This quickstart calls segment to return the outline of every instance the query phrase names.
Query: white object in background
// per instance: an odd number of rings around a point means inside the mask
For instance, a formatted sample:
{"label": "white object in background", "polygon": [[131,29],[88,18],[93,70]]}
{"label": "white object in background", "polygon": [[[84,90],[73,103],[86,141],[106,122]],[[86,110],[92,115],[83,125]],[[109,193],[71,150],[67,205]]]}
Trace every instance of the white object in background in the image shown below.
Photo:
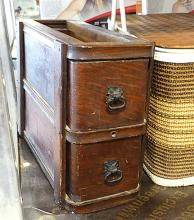
{"label": "white object in background", "polygon": [[157,47],[155,47],[154,61],[155,60],[163,62],[167,62],[180,63],[181,60],[181,63],[187,63],[194,62],[194,49],[169,49]]}
{"label": "white object in background", "polygon": [[60,12],[65,8],[68,6],[71,1],[72,0],[40,0],[40,15],[41,19],[55,19]]}
{"label": "white object in background", "polygon": [[122,30],[123,32],[127,32],[126,17],[125,11],[125,7],[124,0],[121,0],[119,1],[120,7],[121,20],[122,26]]}
{"label": "white object in background", "polygon": [[[116,12],[117,4],[117,0],[112,0],[112,5],[111,20],[108,20],[108,29],[112,31],[116,30],[119,27],[116,24]],[[121,28],[119,28],[121,32],[126,33],[127,33],[126,16],[125,11],[125,7],[124,0],[119,0],[120,13],[121,17]]]}
{"label": "white object in background", "polygon": [[112,31],[116,30],[115,29],[116,15],[117,1],[118,0],[112,0],[112,9],[111,16],[111,20],[108,20],[108,29]]}
{"label": "white object in background", "polygon": [[3,3],[4,1],[5,15],[5,19],[7,23],[6,25],[8,33],[9,41],[11,49],[12,49],[13,44],[15,39],[15,19],[14,10],[13,1],[11,0],[4,0]]}
{"label": "white object in background", "polygon": [[[14,15],[12,4],[6,0],[0,0],[0,46],[0,111],[0,168],[1,166],[0,173],[0,220],[22,220],[22,213],[21,200],[19,188],[20,187],[19,180],[19,166],[18,143],[17,131],[16,116],[16,94],[15,81],[13,69],[13,64],[11,59],[11,55],[12,33],[9,37],[8,27],[6,26],[10,25],[14,26],[14,19],[10,16]],[[5,9],[5,7],[9,7],[9,10]],[[7,21],[7,17],[12,18]]]}
{"label": "white object in background", "polygon": [[142,15],[146,15],[148,13],[147,2],[148,1],[150,0],[142,0]]}

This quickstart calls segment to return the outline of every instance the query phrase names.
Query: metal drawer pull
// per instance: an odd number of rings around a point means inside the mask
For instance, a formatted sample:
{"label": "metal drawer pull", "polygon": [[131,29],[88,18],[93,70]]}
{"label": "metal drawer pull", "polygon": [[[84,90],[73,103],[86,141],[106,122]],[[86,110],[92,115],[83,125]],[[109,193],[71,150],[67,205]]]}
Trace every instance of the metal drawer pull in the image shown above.
{"label": "metal drawer pull", "polygon": [[122,172],[119,168],[119,162],[116,160],[111,160],[113,161],[108,161],[104,162],[104,171],[105,183],[108,185],[113,185],[121,181],[123,176],[122,173]]}
{"label": "metal drawer pull", "polygon": [[123,96],[123,89],[120,87],[109,87],[107,91],[106,100],[107,105],[109,110],[114,111],[112,110],[117,110],[124,109],[125,105],[126,107],[126,102],[124,97]]}

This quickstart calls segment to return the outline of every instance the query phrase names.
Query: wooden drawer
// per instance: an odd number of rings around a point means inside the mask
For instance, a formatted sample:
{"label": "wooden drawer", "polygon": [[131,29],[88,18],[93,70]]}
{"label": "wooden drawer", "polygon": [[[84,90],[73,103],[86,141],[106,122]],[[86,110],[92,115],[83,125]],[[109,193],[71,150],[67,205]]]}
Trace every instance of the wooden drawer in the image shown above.
{"label": "wooden drawer", "polygon": [[[58,21],[25,21],[19,23],[18,36],[18,62],[17,87],[18,132],[26,140],[54,189],[54,197],[60,208],[65,206],[70,210],[81,213],[85,213],[105,209],[128,202],[131,197],[137,193],[140,182],[140,175],[142,168],[142,137],[145,131],[146,121],[146,110],[150,80],[151,61],[153,45],[146,41],[129,36],[125,36],[86,24],[82,22]],[[123,175],[117,183],[110,186],[105,183],[105,178],[114,180],[115,175]],[[116,167],[119,171],[112,174],[107,170]],[[105,166],[108,174],[108,178],[105,174]],[[88,171],[92,178],[88,177]]]}
{"label": "wooden drawer", "polygon": [[68,66],[69,71],[68,78],[68,90],[69,92],[67,118],[67,124],[72,131],[86,131],[90,130],[103,129],[140,124],[144,123],[146,99],[148,83],[149,73],[148,71],[149,59],[137,59],[135,60],[126,60],[104,61],[80,62],[69,61]]}
{"label": "wooden drawer", "polygon": [[88,200],[94,200],[102,197],[106,197],[110,196],[114,197],[115,194],[121,193],[125,194],[133,192],[137,192],[139,187],[139,175],[141,156],[141,142],[142,136],[108,142],[103,142],[94,144],[80,145],[71,144],[73,145],[67,145],[67,151],[69,162],[67,167],[68,173],[69,184],[67,188],[67,194],[72,201],[77,202],[85,202]]}

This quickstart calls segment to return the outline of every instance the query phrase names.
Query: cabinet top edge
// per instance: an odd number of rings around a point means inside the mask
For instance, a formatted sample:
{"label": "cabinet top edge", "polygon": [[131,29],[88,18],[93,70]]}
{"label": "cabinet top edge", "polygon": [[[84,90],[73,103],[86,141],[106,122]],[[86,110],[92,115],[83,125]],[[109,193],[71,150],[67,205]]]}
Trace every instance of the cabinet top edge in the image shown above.
{"label": "cabinet top edge", "polygon": [[[136,37],[132,35],[126,35],[116,32],[115,32],[83,22],[79,21],[65,20],[37,20],[26,19],[18,21],[24,25],[32,29],[48,36],[56,40],[63,41],[68,45],[78,47],[89,47],[93,46],[95,47],[104,45],[114,47],[123,46],[133,46],[142,45],[150,47],[153,46],[153,42],[140,38]],[[79,39],[75,36],[60,32],[59,28],[63,28],[71,32],[73,31],[78,34],[89,35],[84,37],[92,39],[87,41]]]}
{"label": "cabinet top edge", "polygon": [[[135,58],[140,57],[144,58],[149,57],[153,57],[153,50],[154,44],[150,41],[114,32],[82,22],[78,21],[52,20],[20,20],[19,22],[22,27],[22,32],[27,32],[27,30],[30,30],[30,34],[35,33],[41,35],[46,38],[53,42],[59,42],[66,48],[67,52],[67,58],[72,59],[91,59],[91,60],[100,58],[105,59],[129,58],[133,57]],[[68,32],[68,34],[61,32],[60,30]],[[111,55],[107,55],[108,52]]]}

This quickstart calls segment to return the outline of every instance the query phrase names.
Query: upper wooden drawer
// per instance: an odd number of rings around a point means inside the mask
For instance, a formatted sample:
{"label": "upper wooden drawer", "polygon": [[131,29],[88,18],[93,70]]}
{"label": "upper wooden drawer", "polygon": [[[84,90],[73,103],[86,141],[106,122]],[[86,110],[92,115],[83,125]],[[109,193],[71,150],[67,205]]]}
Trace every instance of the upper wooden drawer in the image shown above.
{"label": "upper wooden drawer", "polygon": [[144,123],[146,100],[149,78],[149,73],[148,69],[149,61],[148,59],[141,59],[137,60],[129,60],[107,61],[83,62],[77,62],[69,61],[68,66],[69,71],[68,74],[68,99],[67,124],[72,131],[88,131],[98,129],[104,129],[118,127],[141,124]]}

